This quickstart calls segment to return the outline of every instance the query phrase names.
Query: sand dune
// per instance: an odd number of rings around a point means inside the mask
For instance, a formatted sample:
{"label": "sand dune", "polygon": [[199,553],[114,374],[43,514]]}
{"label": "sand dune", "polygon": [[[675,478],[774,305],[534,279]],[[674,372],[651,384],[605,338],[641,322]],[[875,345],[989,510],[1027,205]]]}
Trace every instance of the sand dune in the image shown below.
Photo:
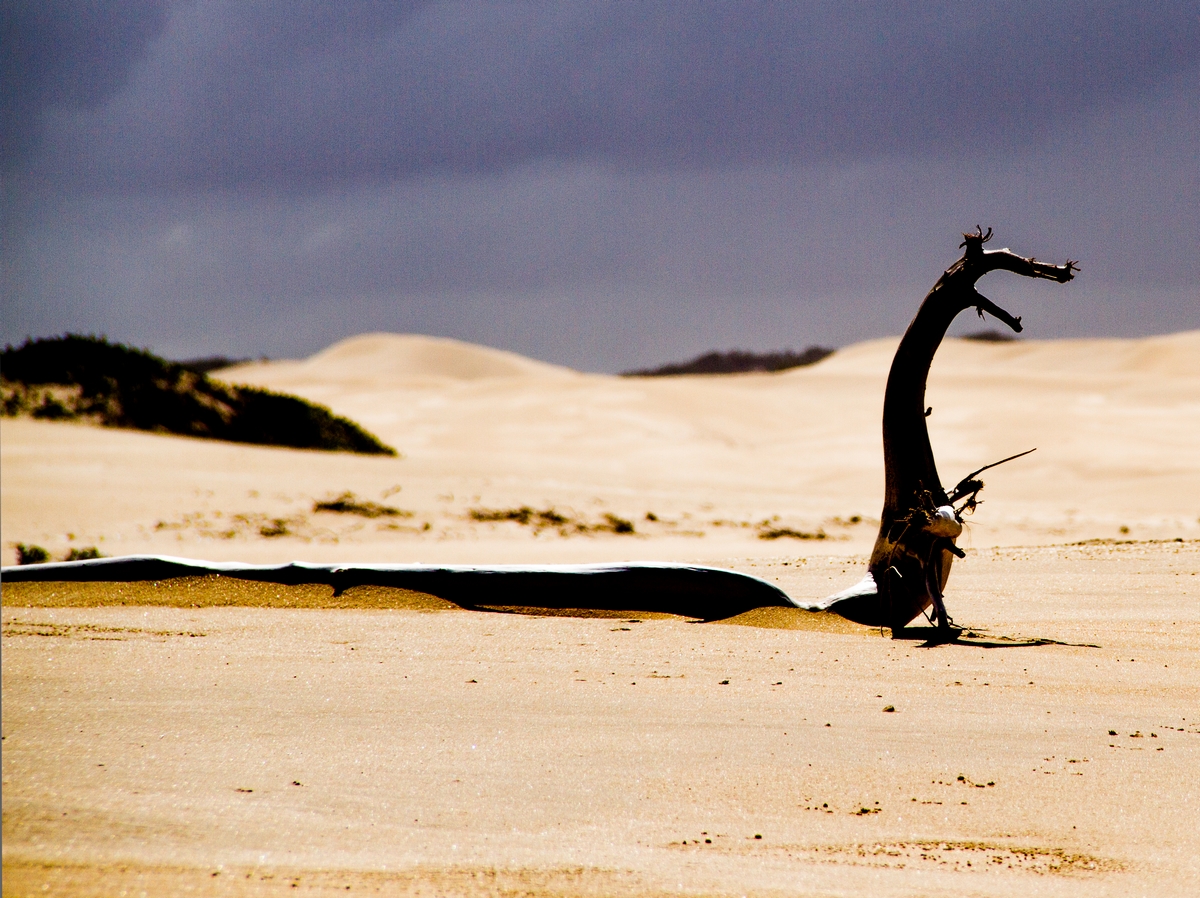
{"label": "sand dune", "polygon": [[[9,418],[1,424],[4,474],[1,527],[9,564],[15,542],[38,543],[62,555],[71,545],[99,545],[106,554],[159,553],[265,562],[298,558],[425,562],[696,560],[866,550],[882,494],[881,396],[895,340],[880,340],[847,348],[815,366],[782,373],[635,379],[576,373],[491,350],[427,338],[375,335],[348,341],[305,361],[245,366],[226,376],[268,388],[293,390],[361,423],[404,454],[396,460],[240,446]],[[947,485],[984,464],[1035,446],[1037,453],[991,472],[965,543],[977,547],[1101,538],[1192,538],[1200,534],[1200,370],[1200,331],[1138,340],[1053,341],[994,344],[948,340],[935,359],[928,390],[931,440]],[[472,520],[470,512],[525,507],[559,512],[590,531],[562,538],[559,528]],[[390,503],[410,516],[377,520],[313,513],[313,502],[349,491],[367,500]],[[828,536],[827,540],[760,540],[764,520],[776,528]],[[633,537],[600,532],[609,513],[635,525]]]}
{"label": "sand dune", "polygon": [[[960,373],[1020,372],[1029,377],[1105,378],[1126,376],[1136,378],[1147,376],[1200,378],[1200,330],[1135,339],[1019,340],[995,343],[960,339],[947,339],[938,351],[932,372],[936,377]],[[885,338],[856,344],[840,351],[819,364],[832,371],[871,371],[885,376],[898,342],[898,338]]]}
{"label": "sand dune", "polygon": [[[879,340],[846,348],[818,365],[777,374],[630,380],[594,375],[545,379],[429,383],[430,370],[402,377],[381,367],[374,379],[345,388],[327,381],[307,387],[262,367],[256,385],[291,388],[363,423],[407,453],[411,461],[451,460],[458,471],[535,483],[549,479],[604,495],[630,491],[663,501],[665,493],[704,496],[722,516],[746,520],[783,513],[812,528],[828,517],[874,514],[882,479],[878,411],[895,340]],[[1086,537],[1116,536],[1125,525],[1147,536],[1183,535],[1197,525],[1200,467],[1192,462],[1200,418],[1200,331],[1137,340],[1024,341],[1007,345],[948,340],[935,361],[929,384],[931,437],[947,484],[988,462],[1037,446],[1037,454],[989,475],[988,514],[978,517],[983,543],[1029,538],[1012,530]],[[545,487],[524,499],[513,495],[509,501],[537,501]],[[577,491],[567,487],[563,501],[579,502]]]}
{"label": "sand dune", "polygon": [[[1195,895],[1200,884],[1196,858],[1200,605],[1200,331],[1138,340],[946,342],[934,362],[928,394],[932,443],[945,481],[1032,445],[1037,453],[992,471],[946,594],[951,615],[977,633],[965,645],[923,645],[805,612],[762,608],[713,625],[662,615],[531,616],[516,607],[471,612],[416,592],[192,577],[135,584],[8,583],[4,588],[4,894],[341,894],[570,895],[766,894]],[[306,396],[358,421],[404,453],[398,459],[266,448],[31,420],[0,421],[0,535],[9,564],[17,542],[41,544],[60,557],[71,547],[249,562],[551,563],[656,560],[731,567],[812,601],[860,578],[881,499],[880,407],[895,339],[853,345],[815,366],[777,374],[631,379],[573,372],[480,347],[418,337],[369,334],[302,361],[241,366],[224,377]]]}
{"label": "sand dune", "polygon": [[275,389],[285,390],[285,384],[337,384],[346,389],[363,388],[378,389],[381,384],[396,384],[426,379],[471,380],[493,378],[570,376],[573,371],[513,353],[447,338],[387,333],[371,333],[345,339],[305,360],[247,363],[220,370],[216,376],[232,383],[273,383]]}

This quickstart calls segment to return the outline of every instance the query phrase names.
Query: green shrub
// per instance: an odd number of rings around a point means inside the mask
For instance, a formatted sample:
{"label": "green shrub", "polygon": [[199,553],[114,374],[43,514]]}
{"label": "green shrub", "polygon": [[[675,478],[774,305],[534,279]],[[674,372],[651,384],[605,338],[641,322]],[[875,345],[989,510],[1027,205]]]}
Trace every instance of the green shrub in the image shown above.
{"label": "green shrub", "polygon": [[72,548],[68,553],[65,559],[67,561],[75,561],[97,559],[106,557],[94,546],[79,548]]}
{"label": "green shrub", "polygon": [[18,564],[22,565],[41,564],[50,561],[50,554],[45,548],[35,545],[27,545],[19,542],[16,547],[18,558]]}

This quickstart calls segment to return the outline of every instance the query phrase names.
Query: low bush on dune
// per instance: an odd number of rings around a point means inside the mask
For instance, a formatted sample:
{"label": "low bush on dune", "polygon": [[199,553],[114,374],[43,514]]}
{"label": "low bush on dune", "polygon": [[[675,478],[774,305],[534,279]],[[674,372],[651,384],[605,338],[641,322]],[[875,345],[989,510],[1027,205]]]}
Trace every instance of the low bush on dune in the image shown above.
{"label": "low bush on dune", "polygon": [[[40,546],[18,543],[14,545],[17,555],[17,562],[21,565],[40,564],[49,562],[53,560],[49,551]],[[61,559],[65,561],[74,561],[98,559],[105,557],[95,546],[79,548],[73,548]]]}
{"label": "low bush on dune", "polygon": [[212,381],[202,372],[183,364],[170,362],[143,351],[92,336],[68,335],[56,338],[29,340],[20,347],[7,346],[0,357],[3,414],[10,416],[26,414],[50,420],[87,419],[103,425],[263,445],[393,455],[395,451],[348,419],[336,416],[327,409],[292,396],[249,387],[235,387]]}
{"label": "low bush on dune", "polygon": [[16,548],[18,564],[23,565],[47,563],[51,560],[50,554],[45,548],[35,545],[27,545],[19,542],[15,547]]}
{"label": "low bush on dune", "polygon": [[105,557],[95,546],[79,548],[71,548],[63,560],[70,561],[91,560]]}

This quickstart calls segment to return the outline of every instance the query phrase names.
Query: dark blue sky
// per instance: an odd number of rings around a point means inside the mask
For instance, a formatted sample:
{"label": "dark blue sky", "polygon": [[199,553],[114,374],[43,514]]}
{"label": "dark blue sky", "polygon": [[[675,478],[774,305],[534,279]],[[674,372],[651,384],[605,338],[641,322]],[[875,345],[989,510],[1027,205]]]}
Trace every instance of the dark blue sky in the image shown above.
{"label": "dark blue sky", "polygon": [[0,2],[3,13],[3,342],[67,331],[99,332],[171,355],[301,355],[363,330],[413,331],[459,337],[590,370],[615,370],[674,360],[711,348],[780,349],[899,333],[940,271],[957,256],[958,233],[979,223],[996,228],[998,245],[1052,260],[1081,259],[1083,275],[1063,289],[992,277],[980,289],[1025,317],[1028,336],[1132,335],[1200,327],[1200,15],[1196,3],[668,3],[250,2]]}

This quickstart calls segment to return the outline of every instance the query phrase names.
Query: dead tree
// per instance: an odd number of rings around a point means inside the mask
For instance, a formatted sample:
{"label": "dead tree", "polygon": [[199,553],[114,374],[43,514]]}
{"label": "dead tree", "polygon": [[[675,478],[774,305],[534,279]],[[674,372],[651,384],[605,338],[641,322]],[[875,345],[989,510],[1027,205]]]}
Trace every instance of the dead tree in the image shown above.
{"label": "dead tree", "polygon": [[1064,283],[1073,279],[1077,264],[1069,261],[1060,267],[1017,255],[1006,249],[984,250],[992,231],[963,235],[964,256],[945,271],[924,300],[900,342],[889,373],[883,409],[883,438],[885,461],[885,495],[880,528],[869,563],[875,594],[873,603],[864,589],[859,591],[856,617],[872,617],[871,623],[900,629],[932,606],[939,627],[948,628],[951,624],[942,598],[954,557],[964,557],[955,540],[962,531],[963,513],[974,510],[982,482],[975,478],[985,467],[965,477],[949,494],[941,485],[926,426],[925,390],[932,359],[954,317],[973,306],[981,317],[986,311],[1019,333],[1021,321],[979,294],[974,285],[981,276],[998,269]]}

